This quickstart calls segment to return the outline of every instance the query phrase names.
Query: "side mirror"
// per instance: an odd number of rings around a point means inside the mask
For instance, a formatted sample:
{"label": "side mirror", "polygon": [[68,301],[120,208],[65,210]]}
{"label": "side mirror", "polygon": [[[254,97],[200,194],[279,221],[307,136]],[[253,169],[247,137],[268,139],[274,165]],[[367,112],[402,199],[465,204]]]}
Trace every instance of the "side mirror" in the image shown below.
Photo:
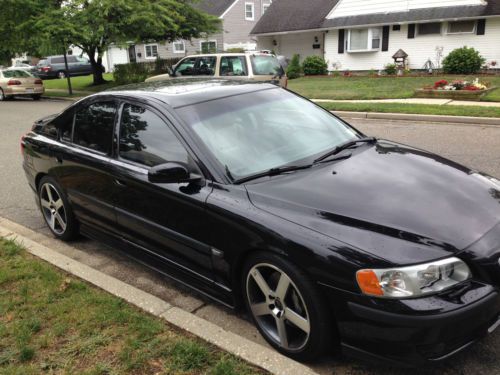
{"label": "side mirror", "polygon": [[178,183],[189,182],[200,179],[200,177],[196,175],[191,175],[186,167],[178,163],[172,162],[162,164],[154,167],[149,170],[148,177],[149,181],[153,183]]}

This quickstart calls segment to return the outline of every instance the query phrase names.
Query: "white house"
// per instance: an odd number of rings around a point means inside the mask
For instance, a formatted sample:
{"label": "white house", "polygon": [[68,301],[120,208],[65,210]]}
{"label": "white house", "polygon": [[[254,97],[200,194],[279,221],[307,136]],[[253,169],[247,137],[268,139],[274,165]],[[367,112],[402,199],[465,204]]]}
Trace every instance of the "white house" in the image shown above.
{"label": "white house", "polygon": [[275,0],[252,31],[252,35],[258,37],[258,48],[269,49],[289,57],[296,53],[300,54],[302,59],[310,55],[321,55],[328,61],[330,70],[379,70],[389,63],[393,62],[392,56],[401,48],[409,55],[408,64],[410,69],[424,69],[429,59],[435,67],[439,67],[443,58],[453,49],[465,46],[474,47],[485,57],[488,63],[495,61],[500,67],[500,0],[309,0],[305,2],[301,0]]}

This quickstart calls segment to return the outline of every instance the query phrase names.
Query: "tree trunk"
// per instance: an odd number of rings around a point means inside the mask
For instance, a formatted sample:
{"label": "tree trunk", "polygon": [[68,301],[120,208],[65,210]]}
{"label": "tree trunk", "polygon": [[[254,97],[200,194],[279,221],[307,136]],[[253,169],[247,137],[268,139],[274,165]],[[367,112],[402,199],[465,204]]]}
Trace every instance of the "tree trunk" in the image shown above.
{"label": "tree trunk", "polygon": [[90,62],[92,67],[93,73],[93,85],[99,85],[103,84],[107,82],[104,78],[103,75],[102,58],[100,56],[96,61],[95,57],[95,53],[88,53],[89,59]]}

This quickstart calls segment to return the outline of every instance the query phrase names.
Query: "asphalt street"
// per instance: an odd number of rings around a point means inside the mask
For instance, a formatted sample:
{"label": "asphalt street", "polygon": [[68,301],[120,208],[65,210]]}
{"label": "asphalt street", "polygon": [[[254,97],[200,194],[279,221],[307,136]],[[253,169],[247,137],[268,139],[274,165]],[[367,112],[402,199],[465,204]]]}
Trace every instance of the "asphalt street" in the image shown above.
{"label": "asphalt street", "polygon": [[[63,246],[58,250],[73,258],[140,288],[218,325],[260,343],[265,343],[256,330],[244,315],[233,312],[210,301],[187,288],[135,263],[118,251],[91,240],[82,239],[71,244],[73,249]],[[383,120],[347,120],[366,134],[397,141],[437,153],[472,168],[500,178],[500,127],[450,124],[391,122]],[[70,102],[43,100],[39,102],[28,100],[15,100],[0,103],[0,188],[0,215],[50,237],[35,203],[34,196],[27,184],[21,165],[20,137],[28,131],[35,120],[43,116],[62,111]],[[496,332],[475,345],[457,358],[434,367],[409,371],[366,365],[347,359],[328,357],[310,367],[322,374],[461,374],[498,374],[500,367],[500,332]]]}

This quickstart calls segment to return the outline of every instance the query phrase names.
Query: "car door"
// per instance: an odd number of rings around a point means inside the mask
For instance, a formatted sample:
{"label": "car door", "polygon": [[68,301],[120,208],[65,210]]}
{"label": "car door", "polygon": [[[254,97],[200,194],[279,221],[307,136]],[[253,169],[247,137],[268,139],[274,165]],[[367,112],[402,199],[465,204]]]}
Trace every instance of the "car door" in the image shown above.
{"label": "car door", "polygon": [[66,193],[76,216],[83,223],[99,229],[103,229],[113,232],[116,226],[116,218],[113,205],[114,195],[114,180],[111,170],[110,157],[112,150],[114,127],[118,104],[113,98],[87,101],[61,117],[59,127],[60,142],[53,144],[50,148],[50,154],[54,158],[56,166],[52,169],[58,181]]}
{"label": "car door", "polygon": [[205,202],[212,189],[203,180],[199,182],[166,184],[160,183],[153,183],[148,180],[148,172],[150,168],[169,162],[175,162],[185,165],[194,173],[200,174],[196,161],[169,121],[162,113],[147,105],[135,102],[123,102],[119,127],[116,137],[120,141],[116,155],[115,181],[117,189],[115,203],[118,226],[125,240],[141,248],[148,255],[152,255],[167,265],[172,266],[203,282],[212,281],[211,249],[207,244],[208,232],[206,226]]}

